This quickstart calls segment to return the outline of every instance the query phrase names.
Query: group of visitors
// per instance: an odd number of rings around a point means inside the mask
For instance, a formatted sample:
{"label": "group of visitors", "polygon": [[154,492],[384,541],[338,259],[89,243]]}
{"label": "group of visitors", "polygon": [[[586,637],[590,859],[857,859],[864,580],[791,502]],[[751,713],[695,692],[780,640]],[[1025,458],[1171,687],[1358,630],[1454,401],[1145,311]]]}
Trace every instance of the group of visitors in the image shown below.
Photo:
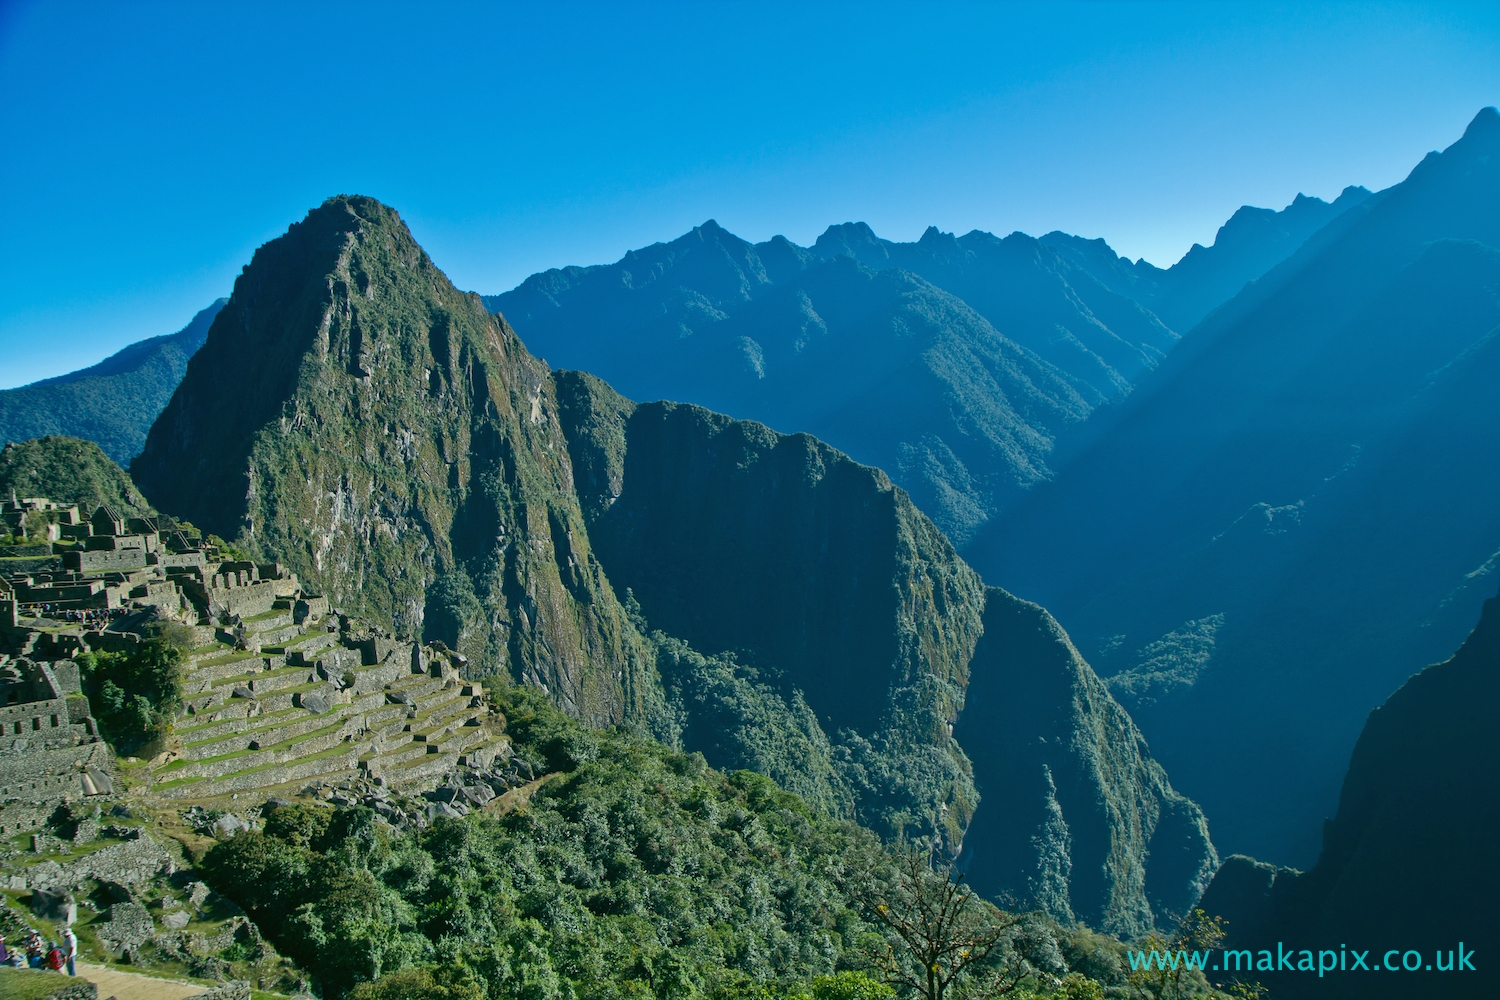
{"label": "group of visitors", "polygon": [[44,940],[34,928],[26,936],[22,945],[13,948],[7,945],[4,936],[0,933],[0,966],[8,965],[18,968],[40,969],[61,972],[65,968],[69,976],[76,976],[77,939],[71,928],[65,926],[61,934],[62,944]]}

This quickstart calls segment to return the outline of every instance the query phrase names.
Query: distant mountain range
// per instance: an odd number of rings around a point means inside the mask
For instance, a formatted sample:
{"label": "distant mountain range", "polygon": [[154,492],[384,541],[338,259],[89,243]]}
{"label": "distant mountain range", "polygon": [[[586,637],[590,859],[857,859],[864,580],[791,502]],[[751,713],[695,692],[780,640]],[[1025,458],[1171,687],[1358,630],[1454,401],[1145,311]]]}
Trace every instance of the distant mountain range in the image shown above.
{"label": "distant mountain range", "polygon": [[965,553],[988,579],[1049,607],[1128,706],[1178,783],[1205,805],[1222,844],[1278,863],[1307,865],[1317,856],[1319,821],[1332,811],[1341,774],[1367,712],[1400,685],[1416,664],[1436,661],[1458,645],[1494,587],[1500,529],[1500,175],[1500,114],[1486,108],[1454,145],[1423,160],[1404,182],[1360,202],[1320,230],[1294,254],[1209,316],[1125,401],[1094,416],[1074,462],[979,535]]}
{"label": "distant mountain range", "polygon": [[1172,351],[1180,336],[1151,310],[1158,306],[1188,324],[1290,253],[1319,225],[1358,203],[1367,192],[1351,187],[1333,205],[1302,196],[1283,212],[1246,208],[1234,215],[1212,248],[1197,247],[1169,271],[1121,260],[1104,243],[1053,233],[1039,240],[1017,233],[1003,239],[977,230],[959,238],[931,228],[914,244],[883,240],[860,222],[831,227],[808,249],[780,237],[751,245],[711,221],[670,243],[634,250],[615,264],[552,270],[532,276],[511,292],[484,298],[488,307],[505,315],[530,347],[553,364],[597,373],[634,398],[686,400],[788,431],[808,431],[890,474],[958,545],[966,544],[986,522],[1053,475],[1056,443],[1101,405],[1119,401]]}
{"label": "distant mountain range", "polygon": [[182,331],[135,342],[93,366],[12,389],[0,391],[0,442],[18,442],[47,435],[65,435],[94,441],[114,460],[124,465],[139,452],[150,426],[182,379],[189,359],[203,344],[209,327],[227,300],[221,298],[196,314]]}

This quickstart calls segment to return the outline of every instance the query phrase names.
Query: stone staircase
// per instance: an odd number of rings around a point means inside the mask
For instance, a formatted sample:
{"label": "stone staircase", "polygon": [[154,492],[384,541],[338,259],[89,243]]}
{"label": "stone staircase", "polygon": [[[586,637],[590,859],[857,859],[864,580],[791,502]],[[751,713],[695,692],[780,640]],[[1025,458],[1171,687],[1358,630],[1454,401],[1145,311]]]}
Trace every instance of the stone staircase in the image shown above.
{"label": "stone staircase", "polygon": [[491,711],[479,686],[464,681],[446,650],[398,642],[387,635],[353,631],[348,618],[297,621],[293,601],[279,599],[270,611],[244,618],[217,633],[216,641],[188,654],[182,669],[183,713],[174,723],[170,749],[150,763],[150,793],[187,801],[270,796],[364,778],[400,794],[414,795],[433,788],[458,767],[488,766],[508,749],[503,716]]}

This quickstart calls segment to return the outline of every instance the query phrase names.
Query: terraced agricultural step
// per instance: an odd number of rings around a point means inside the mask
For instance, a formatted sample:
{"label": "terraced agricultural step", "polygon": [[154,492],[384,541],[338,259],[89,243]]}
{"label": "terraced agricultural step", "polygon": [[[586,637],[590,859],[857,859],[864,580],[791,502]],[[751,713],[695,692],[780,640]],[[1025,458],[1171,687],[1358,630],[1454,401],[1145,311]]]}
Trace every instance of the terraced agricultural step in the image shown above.
{"label": "terraced agricultural step", "polygon": [[346,735],[350,735],[350,727],[344,719],[334,719],[331,724],[318,731],[257,750],[243,749],[197,760],[178,760],[156,771],[159,779],[165,782],[191,778],[214,778],[243,769],[289,763],[308,755],[322,752],[342,744]]}
{"label": "terraced agricultural step", "polygon": [[301,634],[301,627],[289,622],[273,628],[258,631],[251,633],[261,647],[278,647]]}
{"label": "terraced agricultural step", "polygon": [[464,697],[459,695],[456,686],[449,686],[445,685],[417,699],[417,708],[419,712],[427,712],[437,706],[445,704],[455,699]]}
{"label": "terraced agricultural step", "polygon": [[303,632],[297,637],[286,640],[282,646],[290,662],[309,665],[316,659],[319,652],[337,643],[338,634],[325,631]]}
{"label": "terraced agricultural step", "polygon": [[293,623],[293,614],[290,608],[277,608],[273,607],[272,610],[241,619],[246,631],[262,631],[276,628]]}
{"label": "terraced agricultural step", "polygon": [[220,690],[212,696],[211,703],[206,707],[197,707],[204,701],[204,697],[187,699],[186,703],[194,706],[194,711],[182,717],[177,724],[186,726],[191,724],[182,720],[198,720],[203,723],[246,718],[249,715],[261,713],[261,707],[258,701],[228,698],[229,691]]}
{"label": "terraced agricultural step", "polygon": [[431,753],[419,758],[409,760],[386,770],[382,773],[390,786],[399,790],[408,791],[439,778],[457,765],[457,753]]}
{"label": "terraced agricultural step", "polygon": [[185,668],[192,667],[202,662],[219,658],[235,653],[234,645],[217,641],[208,645],[191,650],[183,658],[182,663]]}
{"label": "terraced agricultural step", "polygon": [[322,680],[292,687],[282,688],[258,697],[263,710],[267,712],[279,711],[291,707],[298,707],[302,696],[317,693],[333,699],[336,694],[332,685]]}
{"label": "terraced agricultural step", "polygon": [[408,742],[370,755],[371,770],[380,773],[409,761],[428,756],[430,752],[427,744]]}
{"label": "terraced agricultural step", "polygon": [[345,673],[353,673],[353,690],[361,693],[379,690],[392,683],[401,680],[410,675],[410,664],[404,660],[393,658],[379,664],[355,667]]}
{"label": "terraced agricultural step", "polygon": [[433,677],[425,673],[410,673],[389,684],[388,688],[394,691],[404,691],[416,698],[441,688],[445,682],[438,678]]}
{"label": "terraced agricultural step", "polygon": [[[264,713],[253,716],[238,714],[230,717],[216,719],[210,718],[195,725],[184,725],[180,723],[173,728],[173,735],[186,743],[196,743],[232,735],[248,728],[266,724],[276,719],[295,719],[306,712],[301,708],[292,708],[275,713]],[[241,713],[253,703],[236,700]]]}
{"label": "terraced agricultural step", "polygon": [[211,665],[206,664],[183,672],[183,682],[186,689],[201,690],[205,682],[210,685],[226,678],[247,674],[266,669],[266,656],[247,656],[241,658],[220,661]]}
{"label": "terraced agricultural step", "polygon": [[248,724],[238,731],[183,745],[182,758],[191,761],[204,760],[251,748],[252,741],[262,747],[275,746],[325,729],[336,721],[347,721],[350,728],[364,728],[359,713],[350,713],[347,706],[337,706],[333,711],[318,715],[299,709],[270,716],[260,716],[247,720]]}
{"label": "terraced agricultural step", "polygon": [[156,785],[154,790],[168,798],[203,798],[305,781],[313,777],[336,773],[347,776],[357,773],[359,745],[340,746],[284,764],[265,765],[229,773],[214,779],[203,778],[180,780]]}
{"label": "terraced agricultural step", "polygon": [[413,721],[412,732],[414,740],[430,739],[437,735],[463,726],[478,715],[481,710],[469,707],[467,699],[458,699],[425,717]]}
{"label": "terraced agricultural step", "polygon": [[309,683],[313,680],[311,672],[305,667],[280,667],[282,668],[242,674],[219,679],[214,684],[215,688],[229,690],[238,686],[244,686],[259,696],[283,689]]}

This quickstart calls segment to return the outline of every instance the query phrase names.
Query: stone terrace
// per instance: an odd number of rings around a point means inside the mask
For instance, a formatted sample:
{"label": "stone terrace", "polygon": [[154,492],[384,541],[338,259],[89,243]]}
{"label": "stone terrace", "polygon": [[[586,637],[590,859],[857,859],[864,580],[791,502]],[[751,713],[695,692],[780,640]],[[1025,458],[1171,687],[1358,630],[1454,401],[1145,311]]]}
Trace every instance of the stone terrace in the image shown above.
{"label": "stone terrace", "polygon": [[270,610],[246,618],[188,657],[183,672],[184,715],[175,722],[170,749],[150,763],[150,791],[158,796],[195,801],[226,798],[258,800],[361,777],[397,792],[415,794],[434,787],[459,766],[485,767],[508,751],[503,716],[491,712],[480,689],[459,676],[454,657],[439,647],[424,647],[373,632],[340,615],[320,616],[316,601],[280,599]]}

